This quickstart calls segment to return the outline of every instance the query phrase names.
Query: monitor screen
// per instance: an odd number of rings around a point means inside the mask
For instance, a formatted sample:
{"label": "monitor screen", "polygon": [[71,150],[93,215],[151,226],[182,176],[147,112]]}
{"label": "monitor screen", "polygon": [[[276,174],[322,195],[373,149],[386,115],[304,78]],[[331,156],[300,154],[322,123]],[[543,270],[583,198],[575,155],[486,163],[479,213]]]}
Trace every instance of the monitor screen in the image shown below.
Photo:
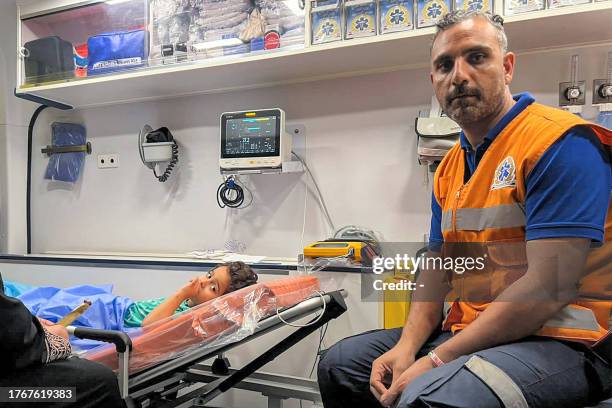
{"label": "monitor screen", "polygon": [[278,156],[280,151],[280,112],[271,111],[269,112],[258,112],[256,116],[245,117],[245,115],[230,115],[223,117],[222,121],[221,158],[233,158],[266,157]]}

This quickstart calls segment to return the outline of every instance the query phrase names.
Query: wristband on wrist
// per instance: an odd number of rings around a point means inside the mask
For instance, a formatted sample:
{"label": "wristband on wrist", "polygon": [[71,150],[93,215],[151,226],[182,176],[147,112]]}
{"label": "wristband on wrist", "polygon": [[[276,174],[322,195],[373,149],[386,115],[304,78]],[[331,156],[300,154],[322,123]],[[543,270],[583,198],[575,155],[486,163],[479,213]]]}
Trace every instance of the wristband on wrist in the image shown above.
{"label": "wristband on wrist", "polygon": [[434,351],[430,351],[428,354],[428,356],[432,361],[435,367],[439,367],[445,364],[437,355]]}

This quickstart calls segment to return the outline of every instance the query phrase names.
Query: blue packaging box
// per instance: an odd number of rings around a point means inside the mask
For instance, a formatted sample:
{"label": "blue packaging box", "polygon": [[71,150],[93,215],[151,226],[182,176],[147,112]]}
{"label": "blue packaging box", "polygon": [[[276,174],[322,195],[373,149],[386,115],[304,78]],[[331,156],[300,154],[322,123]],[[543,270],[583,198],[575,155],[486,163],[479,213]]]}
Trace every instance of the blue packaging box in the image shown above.
{"label": "blue packaging box", "polygon": [[417,15],[417,27],[421,28],[433,26],[446,14],[451,11],[451,0],[418,0]]}
{"label": "blue packaging box", "polygon": [[409,30],[414,29],[414,4],[413,0],[380,0],[379,6],[380,24],[380,30],[381,34]]}
{"label": "blue packaging box", "polygon": [[493,0],[455,0],[455,10],[462,10],[466,12],[474,11],[493,12]]}
{"label": "blue packaging box", "polygon": [[[335,1],[330,4],[326,4],[323,6],[317,6],[311,9],[311,22],[312,44],[319,44],[341,40],[342,38],[342,10],[339,3]],[[324,3],[322,2],[312,2],[315,3]]]}
{"label": "blue packaging box", "polygon": [[346,30],[345,37],[347,39],[362,37],[372,36],[377,34],[376,5],[374,1],[365,4],[361,3],[352,6],[350,1],[345,3],[345,12],[346,22],[345,26]]}

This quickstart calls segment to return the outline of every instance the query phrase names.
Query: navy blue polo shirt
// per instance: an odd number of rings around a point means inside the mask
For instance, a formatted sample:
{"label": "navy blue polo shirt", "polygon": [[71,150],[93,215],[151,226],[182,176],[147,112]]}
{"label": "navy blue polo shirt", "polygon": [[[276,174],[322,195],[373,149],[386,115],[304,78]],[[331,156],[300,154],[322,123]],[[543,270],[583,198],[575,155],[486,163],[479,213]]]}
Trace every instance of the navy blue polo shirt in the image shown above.
{"label": "navy blue polo shirt", "polygon": [[[574,127],[549,148],[542,156],[527,178],[525,203],[526,219],[526,240],[567,237],[587,238],[597,242],[604,242],[604,226],[612,188],[612,167],[600,141],[592,131],[585,127]],[[460,138],[460,144],[465,153],[468,177],[473,174],[485,152],[501,131],[520,113],[535,100],[528,92],[514,96],[516,103],[497,125],[490,130],[481,144],[474,150],[462,131]],[[436,248],[443,240],[441,227],[442,209],[432,193],[432,213],[430,235],[430,246]]]}

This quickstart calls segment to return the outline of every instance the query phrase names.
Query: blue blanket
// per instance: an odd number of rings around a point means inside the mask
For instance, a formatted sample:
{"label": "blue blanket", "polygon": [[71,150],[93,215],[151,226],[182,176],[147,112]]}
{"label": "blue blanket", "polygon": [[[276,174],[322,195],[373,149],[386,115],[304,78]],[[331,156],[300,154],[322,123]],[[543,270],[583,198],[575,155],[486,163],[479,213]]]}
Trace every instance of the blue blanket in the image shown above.
{"label": "blue blanket", "polygon": [[4,294],[7,296],[16,298],[22,294],[31,290],[36,287],[30,285],[17,283],[9,281],[4,280]]}
{"label": "blue blanket", "polygon": [[[51,321],[55,323],[86,300],[93,302],[88,310],[71,325],[110,330],[120,330],[128,333],[138,331],[138,328],[134,329],[125,328],[123,323],[125,311],[134,302],[130,298],[114,295],[112,291],[112,285],[104,285],[96,286],[88,285],[76,286],[64,289],[53,287],[36,287],[5,281],[5,294],[20,299],[32,314]],[[99,342],[71,337],[71,343],[78,349],[85,350],[101,345]]]}

